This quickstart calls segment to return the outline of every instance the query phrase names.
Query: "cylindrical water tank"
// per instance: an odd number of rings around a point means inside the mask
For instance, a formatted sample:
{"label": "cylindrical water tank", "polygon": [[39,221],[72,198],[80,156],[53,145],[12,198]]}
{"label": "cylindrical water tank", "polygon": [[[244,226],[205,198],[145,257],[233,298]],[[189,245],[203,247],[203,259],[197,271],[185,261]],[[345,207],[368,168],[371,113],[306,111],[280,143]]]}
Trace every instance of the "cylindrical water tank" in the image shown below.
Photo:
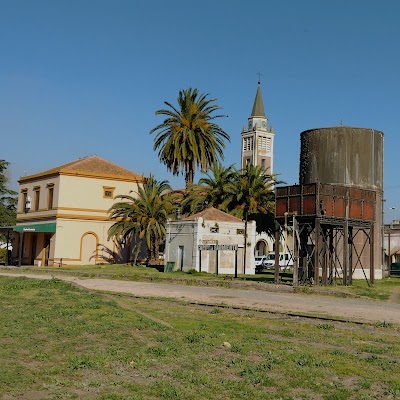
{"label": "cylindrical water tank", "polygon": [[[360,187],[374,190],[376,194],[376,200],[373,236],[374,250],[373,266],[376,279],[383,275],[383,256],[382,252],[383,224],[382,212],[383,196],[383,165],[384,159],[383,132],[374,129],[343,126],[321,128],[308,130],[301,133],[301,146],[299,184],[318,183]],[[355,235],[354,244],[359,254],[364,253],[361,257],[362,264],[370,269],[369,244],[363,242],[357,243],[359,235]],[[364,272],[361,272],[356,259],[351,267],[355,269],[354,277],[362,278]]]}
{"label": "cylindrical water tank", "polygon": [[337,126],[338,127],[321,128],[308,130],[301,133],[300,175],[299,184],[315,183],[315,182],[353,186],[382,190],[383,186],[383,132],[374,129]]}

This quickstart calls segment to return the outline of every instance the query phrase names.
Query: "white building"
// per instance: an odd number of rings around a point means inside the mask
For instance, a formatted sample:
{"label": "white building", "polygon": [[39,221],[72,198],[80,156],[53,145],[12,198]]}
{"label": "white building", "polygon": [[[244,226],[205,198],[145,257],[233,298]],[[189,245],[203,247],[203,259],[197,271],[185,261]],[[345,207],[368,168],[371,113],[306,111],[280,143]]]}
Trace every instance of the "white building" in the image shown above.
{"label": "white building", "polygon": [[[224,274],[235,274],[235,267],[238,274],[255,274],[254,255],[253,251],[256,235],[256,226],[255,221],[249,221],[247,228],[247,242],[246,261],[244,264],[244,236],[245,222],[231,215],[214,208],[209,208],[201,212],[182,219],[168,222],[165,251],[165,264],[173,263],[175,270],[187,271],[192,269],[201,272]],[[220,250],[215,245],[228,249]]]}
{"label": "white building", "polygon": [[396,262],[400,262],[400,220],[394,220],[389,224],[384,225],[384,241],[383,245],[385,257],[384,264],[384,269],[389,270],[391,264]]}

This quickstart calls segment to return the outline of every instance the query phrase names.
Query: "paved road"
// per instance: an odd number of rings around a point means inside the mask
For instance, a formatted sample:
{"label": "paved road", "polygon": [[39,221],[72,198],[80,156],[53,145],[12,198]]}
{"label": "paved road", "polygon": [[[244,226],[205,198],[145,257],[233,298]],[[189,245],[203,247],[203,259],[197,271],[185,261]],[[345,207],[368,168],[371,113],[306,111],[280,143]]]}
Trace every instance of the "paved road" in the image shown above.
{"label": "paved road", "polygon": [[[365,323],[371,323],[388,322],[400,325],[400,305],[365,299],[353,299],[324,296],[264,291],[258,290],[248,290],[190,286],[182,285],[138,282],[103,279],[90,279],[61,276],[54,276],[62,280],[74,283],[82,287],[92,290],[127,293],[140,297],[155,297],[174,298],[196,303],[211,305],[222,305],[289,314],[313,316]],[[53,279],[50,275],[28,274],[0,273],[5,276],[23,276],[35,279]]]}

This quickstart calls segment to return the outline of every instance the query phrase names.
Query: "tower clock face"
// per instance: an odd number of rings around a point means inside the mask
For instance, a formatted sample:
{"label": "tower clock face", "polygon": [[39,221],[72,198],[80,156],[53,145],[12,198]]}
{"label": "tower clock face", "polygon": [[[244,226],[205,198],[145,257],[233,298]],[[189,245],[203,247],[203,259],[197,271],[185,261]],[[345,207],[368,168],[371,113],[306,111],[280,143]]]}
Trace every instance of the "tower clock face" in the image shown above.
{"label": "tower clock face", "polygon": [[262,123],[262,127],[266,129],[267,128],[267,124],[266,121],[263,121]]}
{"label": "tower clock face", "polygon": [[249,130],[252,129],[253,125],[252,126],[252,121],[250,121],[249,120],[248,125]]}

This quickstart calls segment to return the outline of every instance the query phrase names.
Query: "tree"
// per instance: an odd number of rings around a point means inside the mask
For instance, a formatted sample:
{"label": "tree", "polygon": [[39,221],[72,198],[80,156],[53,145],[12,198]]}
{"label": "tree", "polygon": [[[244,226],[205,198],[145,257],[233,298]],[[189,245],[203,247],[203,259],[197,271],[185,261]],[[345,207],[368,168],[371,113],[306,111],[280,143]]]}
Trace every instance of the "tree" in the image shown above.
{"label": "tree", "polygon": [[17,199],[17,192],[14,191],[7,188],[8,179],[5,172],[10,163],[4,160],[0,160],[0,226],[10,226],[15,224],[16,217]]}
{"label": "tree", "polygon": [[214,120],[223,116],[214,113],[221,108],[214,103],[216,99],[208,99],[208,94],[199,94],[198,89],[188,89],[179,91],[177,108],[167,101],[163,102],[170,108],[157,110],[155,114],[167,116],[163,122],[150,131],[150,134],[156,133],[154,145],[154,150],[159,150],[158,155],[160,159],[175,176],[182,172],[185,176],[186,188],[193,184],[195,168],[199,167],[205,171],[219,158],[223,159],[224,140],[230,141],[229,135],[216,124]]}
{"label": "tree", "polygon": [[183,214],[193,214],[199,212],[208,207],[213,207],[226,212],[230,212],[229,207],[231,200],[229,191],[234,177],[234,171],[233,164],[225,169],[219,161],[215,161],[211,166],[209,172],[205,173],[205,177],[201,178],[197,184],[191,185],[188,189],[186,197],[182,202],[182,210]]}
{"label": "tree", "polygon": [[232,165],[226,168],[222,166],[220,162],[215,162],[210,168],[209,172],[195,184],[188,188],[186,196],[182,202],[183,213],[189,215],[199,212],[208,207],[213,207],[229,213],[236,216],[241,219],[256,220],[258,233],[264,232],[271,236],[274,234],[274,204],[275,198],[273,190],[275,185],[283,182],[277,181],[276,175],[267,174],[259,167],[255,167],[251,165],[242,170],[237,170]]}
{"label": "tree", "polygon": [[140,240],[145,240],[149,253],[149,263],[154,263],[158,261],[158,256],[159,246],[166,234],[166,227],[167,219],[173,215],[175,206],[169,195],[163,195],[164,192],[171,189],[167,181],[157,181],[152,175],[146,181],[143,187],[139,187],[136,198],[129,195],[120,195],[116,197],[124,201],[116,203],[110,208],[109,215],[111,219],[117,220],[110,228],[108,232],[109,237],[115,237],[118,241],[122,241],[119,239],[131,240],[136,234]]}
{"label": "tree", "polygon": [[231,213],[245,221],[245,228],[244,233],[245,237],[244,254],[244,268],[246,264],[247,240],[247,228],[248,220],[253,220],[257,218],[266,222],[264,229],[268,234],[272,234],[274,229],[273,225],[274,215],[274,194],[273,189],[276,184],[281,183],[276,180],[276,175],[266,174],[261,167],[248,164],[245,169],[236,172],[230,188],[231,197]]}
{"label": "tree", "polygon": [[253,166],[252,164],[247,165],[243,170],[238,170],[231,166],[225,169],[220,163],[216,162],[211,167],[205,178],[200,179],[198,183],[189,187],[187,194],[182,203],[184,213],[191,214],[196,213],[208,207],[213,207],[229,213],[245,221],[244,238],[245,236],[244,257],[246,261],[247,245],[247,226],[249,220],[255,220],[258,233],[264,232],[271,236],[274,234],[274,213],[275,203],[274,186],[281,183],[275,174],[269,174],[260,167]]}

